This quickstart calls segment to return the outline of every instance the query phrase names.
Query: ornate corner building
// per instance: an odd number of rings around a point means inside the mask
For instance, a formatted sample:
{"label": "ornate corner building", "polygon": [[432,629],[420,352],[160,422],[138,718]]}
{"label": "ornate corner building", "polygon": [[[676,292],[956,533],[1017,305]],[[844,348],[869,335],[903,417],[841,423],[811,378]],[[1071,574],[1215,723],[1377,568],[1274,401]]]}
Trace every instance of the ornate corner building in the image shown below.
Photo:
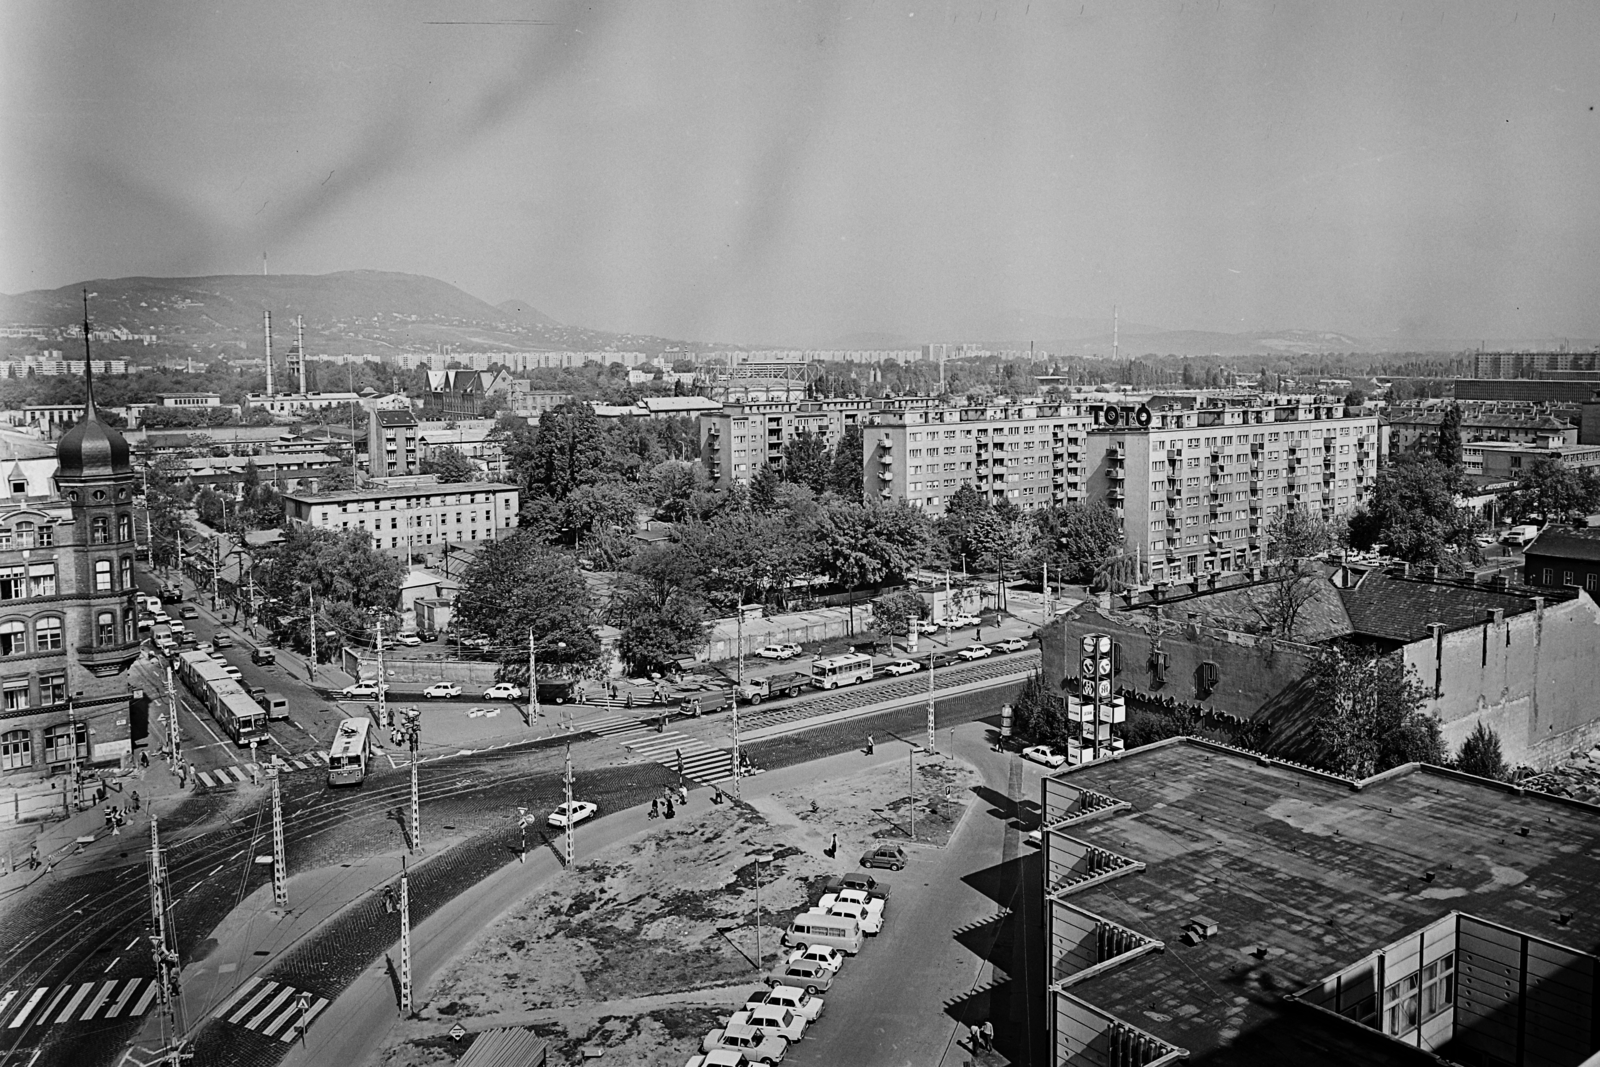
{"label": "ornate corner building", "polygon": [[144,704],[131,689],[129,670],[142,651],[137,629],[134,575],[135,477],[126,440],[98,416],[89,379],[83,417],[57,444],[57,467],[53,480],[12,464],[0,501],[0,781],[17,788],[35,780],[129,761],[134,744],[145,738]]}

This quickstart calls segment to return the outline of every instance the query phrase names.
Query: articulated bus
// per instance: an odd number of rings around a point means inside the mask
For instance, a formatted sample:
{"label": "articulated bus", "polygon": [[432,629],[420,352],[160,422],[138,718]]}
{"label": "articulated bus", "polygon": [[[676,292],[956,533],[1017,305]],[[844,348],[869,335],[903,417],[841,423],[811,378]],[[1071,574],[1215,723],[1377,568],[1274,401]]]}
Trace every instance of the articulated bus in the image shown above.
{"label": "articulated bus", "polygon": [[871,680],[873,676],[873,665],[871,656],[857,653],[850,653],[813,660],[812,671],[813,684],[824,690]]}
{"label": "articulated bus", "polygon": [[341,720],[328,754],[328,785],[360,784],[364,780],[371,755],[370,729],[371,721],[365,717]]}
{"label": "articulated bus", "polygon": [[236,680],[227,674],[224,666],[207,653],[192,651],[179,654],[176,661],[177,673],[234,743],[243,747],[253,741],[264,744],[269,738],[267,727],[267,713]]}

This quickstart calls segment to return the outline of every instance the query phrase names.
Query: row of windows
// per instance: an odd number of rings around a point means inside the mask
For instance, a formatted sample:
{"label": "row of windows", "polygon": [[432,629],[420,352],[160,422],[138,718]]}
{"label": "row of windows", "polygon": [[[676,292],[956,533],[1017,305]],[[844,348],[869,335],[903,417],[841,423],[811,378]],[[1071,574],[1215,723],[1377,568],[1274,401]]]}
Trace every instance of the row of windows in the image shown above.
{"label": "row of windows", "polygon": [[346,513],[353,509],[357,512],[365,512],[387,510],[414,510],[420,508],[474,504],[482,503],[491,504],[495,502],[495,495],[488,493],[460,493],[436,497],[408,498],[392,498],[385,501],[362,501],[341,503],[339,507],[340,513]]}
{"label": "row of windows", "polygon": [[0,600],[12,600],[57,595],[56,565],[53,561],[49,562],[0,566]]}
{"label": "row of windows", "polygon": [[[33,638],[31,650],[37,652],[57,651],[63,647],[64,622],[61,618],[52,616],[35,619],[32,629]],[[30,652],[29,627],[25,621],[12,619],[0,623],[0,657]]]}
{"label": "row of windows", "polygon": [[45,707],[65,703],[67,699],[66,675],[62,672],[39,676],[38,685],[38,698],[36,704],[30,697],[32,686],[26,678],[0,681],[0,701],[7,711],[25,710],[31,707]]}
{"label": "row of windows", "polygon": [[[111,530],[110,519],[105,516],[96,516],[90,522],[90,544],[111,544]],[[125,543],[133,540],[132,516],[120,513],[117,517],[117,543]]]}
{"label": "row of windows", "polygon": [[[68,763],[75,758],[80,761],[88,761],[88,730],[85,722],[48,726],[44,732],[44,759],[47,764]],[[32,734],[26,730],[13,730],[0,733],[0,770],[13,770],[31,767],[34,763]]]}
{"label": "row of windows", "polygon": [[40,526],[31,521],[24,520],[16,523],[9,529],[0,530],[0,550],[21,549],[28,549],[36,547],[50,547],[54,545],[54,527],[50,525]]}

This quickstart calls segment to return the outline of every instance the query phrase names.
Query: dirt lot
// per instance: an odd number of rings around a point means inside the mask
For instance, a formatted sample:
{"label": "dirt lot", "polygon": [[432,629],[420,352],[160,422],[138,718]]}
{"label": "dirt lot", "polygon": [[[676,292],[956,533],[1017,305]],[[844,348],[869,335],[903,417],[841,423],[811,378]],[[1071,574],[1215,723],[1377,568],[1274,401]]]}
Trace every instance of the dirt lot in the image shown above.
{"label": "dirt lot", "polygon": [[[750,807],[712,806],[702,791],[678,820],[653,823],[649,833],[611,848],[542,885],[483,934],[426,990],[416,1019],[399,1025],[375,1061],[385,1067],[424,1067],[455,1062],[471,1043],[440,1036],[457,1020],[472,1032],[496,1026],[528,1026],[552,1041],[554,1064],[581,1064],[584,1048],[603,1048],[606,1067],[648,1067],[680,1063],[699,1050],[700,1038],[741,1004],[756,982],[755,907],[758,853],[774,857],[761,871],[762,957],[769,967],[779,953],[778,936],[793,916],[814,901],[828,875],[855,868],[860,853],[877,840],[908,840],[907,767],[904,763],[876,766],[807,785],[805,792],[755,796]],[[917,840],[942,846],[973,799],[977,771],[947,757],[918,760]],[[826,855],[837,833],[838,859]],[[811,797],[828,799],[813,813]]]}

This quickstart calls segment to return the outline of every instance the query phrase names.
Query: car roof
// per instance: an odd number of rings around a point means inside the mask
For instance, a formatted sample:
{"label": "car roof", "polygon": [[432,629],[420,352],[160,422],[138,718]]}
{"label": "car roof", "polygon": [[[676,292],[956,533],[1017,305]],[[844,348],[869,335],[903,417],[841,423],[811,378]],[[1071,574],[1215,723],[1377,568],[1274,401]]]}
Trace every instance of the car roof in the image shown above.
{"label": "car roof", "polygon": [[758,1028],[747,1023],[734,1022],[730,1020],[724,1031],[727,1036],[748,1040],[762,1036],[761,1032]]}

